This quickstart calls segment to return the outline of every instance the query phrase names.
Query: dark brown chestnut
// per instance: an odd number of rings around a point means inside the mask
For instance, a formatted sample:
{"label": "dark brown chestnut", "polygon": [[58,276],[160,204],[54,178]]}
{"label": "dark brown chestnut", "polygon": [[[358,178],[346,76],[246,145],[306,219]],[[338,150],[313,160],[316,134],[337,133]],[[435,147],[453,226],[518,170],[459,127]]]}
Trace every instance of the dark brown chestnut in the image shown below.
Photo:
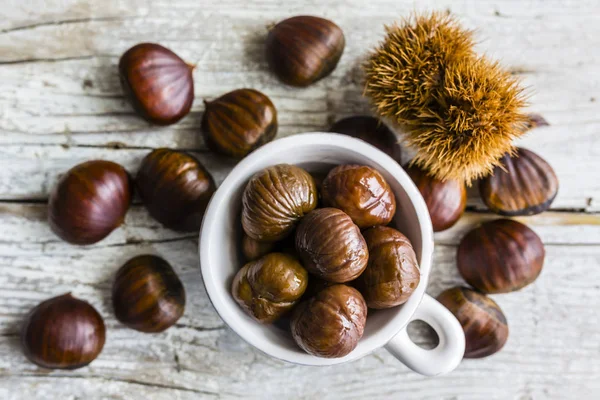
{"label": "dark brown chestnut", "polygon": [[210,199],[216,188],[213,178],[200,162],[193,157],[182,152],[164,148],[160,148],[153,151],[145,157],[136,177],[136,184],[140,196],[151,216],[168,228],[178,231],[191,232],[199,231],[204,213]]}
{"label": "dark brown chestnut", "polygon": [[247,235],[243,233],[242,242],[242,252],[245,257],[247,261],[252,261],[257,259],[269,253],[275,247],[276,243],[274,242],[261,242],[253,239]]}
{"label": "dark brown chestnut", "polygon": [[430,215],[434,232],[446,230],[455,224],[463,214],[466,206],[467,196],[467,191],[464,183],[456,180],[449,179],[445,181],[441,181],[429,175],[422,169],[416,166],[410,166],[406,171],[417,187],[424,199]]}
{"label": "dark brown chestnut", "polygon": [[525,225],[511,219],[500,219],[485,223],[469,232],[460,243],[457,255],[457,265],[460,273],[469,284],[484,293],[505,293],[521,289],[534,281],[542,271],[545,254],[544,245],[536,233]]}
{"label": "dark brown chestnut", "polygon": [[245,233],[252,238],[259,241],[279,241],[292,233],[298,221],[307,213],[314,209],[317,204],[317,193],[315,183],[311,175],[301,168],[286,164],[280,164],[263,169],[252,177],[245,188],[242,199],[242,223]]}
{"label": "dark brown chestnut", "polygon": [[268,97],[259,91],[251,89],[239,89],[228,93],[210,102],[205,101],[205,110],[202,121],[202,130],[206,143],[212,150],[227,156],[238,158],[242,158],[255,149],[270,141],[275,137],[278,128],[277,117],[277,112],[274,105]]}
{"label": "dark brown chestnut", "polygon": [[184,286],[170,264],[160,257],[152,255],[140,255],[129,260],[117,271],[112,290],[112,302],[116,318],[122,323],[131,328],[139,331],[148,333],[161,332],[175,324],[184,313],[186,299]]}
{"label": "dark brown chestnut", "polygon": [[359,229],[347,214],[335,208],[321,208],[313,211],[304,217],[298,227],[296,234],[296,249],[305,268],[310,272],[325,280],[338,283],[348,282],[358,277],[366,267],[369,255],[367,245]]}
{"label": "dark brown chestnut", "polygon": [[323,183],[322,193],[324,205],[340,209],[350,216],[356,225],[362,229],[378,225],[385,225],[391,222],[396,210],[396,203],[394,194],[383,176],[373,168],[366,166],[349,164],[337,166],[329,172]]}
{"label": "dark brown chestnut", "polygon": [[21,342],[24,353],[29,360],[41,367],[55,369],[77,369],[87,365],[97,358],[103,348],[105,341],[105,326],[102,318],[95,308],[85,301],[78,299],[69,293],[44,301],[31,310],[24,323],[21,334]]}
{"label": "dark brown chestnut", "polygon": [[451,311],[461,324],[465,334],[466,344],[464,358],[483,358],[498,352],[506,343],[509,332],[506,318],[497,303],[490,298],[480,293],[470,289],[461,287],[455,287],[442,292],[436,299]]}
{"label": "dark brown chestnut", "polygon": [[127,171],[120,165],[109,161],[99,160],[84,162],[74,167],[61,177],[49,197],[48,210],[48,221],[53,232],[62,239],[72,244],[85,245],[93,244],[105,238],[124,221],[125,215],[130,205],[132,196],[132,187]]}
{"label": "dark brown chestnut", "polygon": [[281,253],[270,253],[259,259],[246,264],[237,274],[232,284],[232,294],[237,303],[252,317],[260,323],[271,323],[278,319],[291,310],[305,292],[308,282],[308,274],[296,258],[290,255]]}
{"label": "dark brown chestnut", "polygon": [[362,116],[353,116],[341,119],[331,126],[329,132],[342,133],[360,139],[378,148],[400,163],[402,159],[402,149],[395,134],[381,121],[374,117],[360,115]]}
{"label": "dark brown chestnut", "polygon": [[368,230],[363,233],[369,252],[369,259],[367,267],[359,278],[359,286],[369,308],[382,309],[393,307],[405,303],[417,287],[420,280],[420,270],[414,250],[408,238],[398,231],[388,227],[378,226]]}
{"label": "dark brown chestnut", "polygon": [[507,154],[501,160],[502,165],[496,167],[491,175],[480,181],[479,189],[481,197],[490,210],[501,215],[512,216],[521,216],[538,214],[548,209],[558,193],[559,184],[557,176],[551,166],[542,158],[536,154],[524,148],[518,148],[514,158]]}
{"label": "dark brown chestnut", "polygon": [[167,125],[175,123],[189,113],[194,99],[194,87],[192,73],[194,66],[188,65],[172,51],[160,45],[152,43],[141,43],[127,50],[119,60],[119,73],[122,86],[126,96],[137,113],[149,122],[160,125]]}
{"label": "dark brown chestnut", "polygon": [[329,20],[312,16],[296,16],[280,22],[269,31],[266,44],[267,61],[271,70],[281,81],[292,86],[305,87],[330,74],[335,68],[342,55],[345,45],[345,39],[341,28]]}
{"label": "dark brown chestnut", "polygon": [[355,349],[364,332],[367,315],[367,306],[359,291],[346,285],[338,284],[326,288],[310,299],[299,304],[292,316],[292,320],[290,325],[293,337],[298,346],[308,353],[320,357],[332,358],[343,357]]}

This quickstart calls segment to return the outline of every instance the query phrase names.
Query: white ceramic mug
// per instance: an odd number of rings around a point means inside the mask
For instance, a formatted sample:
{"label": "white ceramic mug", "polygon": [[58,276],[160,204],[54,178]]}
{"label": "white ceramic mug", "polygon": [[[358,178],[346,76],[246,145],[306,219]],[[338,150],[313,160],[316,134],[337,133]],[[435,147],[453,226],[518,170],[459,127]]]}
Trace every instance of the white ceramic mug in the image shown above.
{"label": "white ceramic mug", "polygon": [[[434,243],[431,222],[424,200],[411,180],[397,162],[376,148],[363,141],[343,135],[328,133],[305,133],[277,140],[261,147],[242,160],[230,173],[213,196],[204,218],[200,234],[200,258],[204,284],[215,309],[228,326],[246,341],[270,356],[296,364],[319,366],[338,364],[358,359],[381,347],[385,348],[408,367],[421,374],[431,376],[450,372],[459,364],[464,353],[465,339],[461,326],[451,313],[425,292],[429,277]],[[364,335],[352,352],[342,358],[320,358],[307,354],[296,345],[289,333],[273,325],[261,325],[246,315],[233,299],[230,291],[232,279],[243,263],[239,248],[241,229],[240,217],[242,193],[250,177],[266,167],[283,163],[294,164],[308,169],[325,168],[348,163],[368,165],[378,170],[386,179],[395,194],[398,206],[395,218],[396,227],[411,240],[419,261],[421,276],[420,283],[406,304],[385,310],[369,311]],[[439,338],[439,346],[429,351],[412,343],[405,329],[411,320],[423,320],[435,330]]]}

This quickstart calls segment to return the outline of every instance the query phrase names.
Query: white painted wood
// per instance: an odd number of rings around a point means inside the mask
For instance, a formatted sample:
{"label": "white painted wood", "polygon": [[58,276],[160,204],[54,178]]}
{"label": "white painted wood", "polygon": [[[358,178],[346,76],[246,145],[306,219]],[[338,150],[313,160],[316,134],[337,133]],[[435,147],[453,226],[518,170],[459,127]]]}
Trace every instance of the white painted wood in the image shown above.
{"label": "white painted wood", "polygon": [[[600,183],[595,174],[600,168],[600,74],[600,17],[598,0],[486,0],[427,0],[418,2],[391,0],[302,0],[292,3],[274,0],[260,2],[177,0],[6,0],[0,9],[0,399],[96,399],[299,398],[532,399],[597,398],[600,394],[600,321],[597,316],[600,294]],[[271,96],[279,111],[280,137],[306,131],[323,130],[340,117],[370,111],[361,94],[359,63],[382,36],[382,26],[417,9],[447,9],[458,15],[467,26],[477,28],[480,49],[497,58],[522,77],[531,90],[531,110],[543,114],[552,126],[531,131],[520,143],[544,156],[554,167],[562,184],[552,212],[521,219],[538,232],[547,247],[547,261],[540,279],[520,292],[494,297],[506,312],[512,334],[504,351],[485,360],[467,360],[452,374],[432,380],[415,375],[381,350],[357,362],[331,368],[312,368],[287,365],[257,353],[224,327],[205,294],[199,272],[195,235],[182,235],[160,227],[139,204],[132,207],[124,225],[95,247],[73,247],[58,240],[47,227],[44,201],[59,175],[81,161],[96,158],[115,160],[134,173],[150,149],[163,146],[189,150],[204,163],[220,183],[234,163],[207,152],[199,131],[204,98],[212,98],[238,87],[254,87]],[[108,336],[105,350],[91,366],[75,371],[45,371],[26,361],[19,350],[18,328],[26,312],[40,300],[69,291],[93,303],[107,320]],[[191,115],[172,127],[154,128],[135,116],[122,95],[115,69],[121,52],[140,41],[158,41],[198,65],[194,72],[196,98]],[[189,297],[185,315],[177,325],[161,335],[146,335],[124,328],[114,319],[109,299],[112,274],[126,259],[148,251],[166,257],[182,277]],[[342,61],[332,76],[305,90],[282,86],[267,70],[263,55],[263,42],[268,24],[297,13],[320,15],[333,19],[343,28],[348,42]],[[474,187],[469,198],[470,212],[451,230],[436,234],[435,266],[428,292],[433,295],[461,281],[454,263],[456,247],[463,234],[481,222],[495,217],[485,213]],[[423,330],[412,329],[420,344],[432,341]]]}

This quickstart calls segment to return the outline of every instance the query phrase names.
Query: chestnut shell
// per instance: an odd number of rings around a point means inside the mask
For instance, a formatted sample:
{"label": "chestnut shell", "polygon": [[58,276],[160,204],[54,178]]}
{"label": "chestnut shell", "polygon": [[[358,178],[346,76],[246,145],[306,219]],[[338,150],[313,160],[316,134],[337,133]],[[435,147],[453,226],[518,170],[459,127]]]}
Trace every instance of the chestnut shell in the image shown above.
{"label": "chestnut shell", "polygon": [[360,339],[363,335],[367,316],[367,306],[359,291],[346,285],[338,284],[323,289],[315,296],[299,304],[294,311],[290,325],[293,338],[300,348],[308,353],[318,357],[335,358],[345,356],[355,349]]}
{"label": "chestnut shell", "polygon": [[132,199],[132,187],[130,178],[126,170],[118,164],[109,161],[99,160],[93,160],[75,166],[60,178],[49,197],[48,210],[48,221],[53,232],[62,239],[72,244],[85,245],[93,244],[105,238],[115,229],[122,224]]}
{"label": "chestnut shell", "polygon": [[117,271],[112,290],[112,302],[116,318],[122,323],[133,329],[143,332],[154,333],[163,331],[175,324],[184,313],[186,299],[184,286],[170,264],[160,257],[152,255],[140,255],[129,260]]}
{"label": "chestnut shell", "polygon": [[127,50],[122,56],[119,62],[119,73],[122,86],[126,96],[137,113],[148,121],[160,125],[167,125],[175,123],[189,113],[194,99],[194,87],[192,73],[194,67],[187,64],[172,51],[160,45],[152,43],[141,43]]}
{"label": "chestnut shell", "polygon": [[76,369],[86,366],[96,358],[101,352],[105,342],[105,326],[102,318],[95,308],[85,301],[78,299],[67,293],[67,294],[52,298],[42,302],[30,311],[22,327],[21,339],[22,347],[27,358],[32,362],[44,368],[61,369]]}
{"label": "chestnut shell", "polygon": [[405,303],[417,287],[420,280],[420,271],[415,253],[411,244],[407,237],[393,228],[378,226],[365,231],[363,235],[369,249],[369,259],[367,267],[359,278],[359,288],[370,308],[383,309],[393,307]]}
{"label": "chestnut shell", "polygon": [[205,102],[205,110],[202,121],[202,131],[207,144],[213,151],[235,158],[243,158],[252,151],[275,138],[278,129],[277,118],[277,112],[274,105],[268,97],[259,91],[251,89],[239,89],[228,93],[210,102]]}
{"label": "chestnut shell", "polygon": [[275,246],[277,242],[261,242],[253,239],[247,235],[243,233],[242,242],[242,252],[247,261],[252,261],[257,259],[269,253]]}
{"label": "chestnut shell", "polygon": [[372,167],[348,164],[335,167],[328,174],[323,183],[322,192],[324,206],[337,208],[349,215],[356,225],[362,229],[378,225],[385,225],[391,222],[396,210],[396,202],[395,197],[390,187],[382,175]]}
{"label": "chestnut shell", "polygon": [[538,214],[548,209],[558,193],[559,184],[557,176],[551,166],[542,158],[533,152],[523,148],[518,148],[514,158],[507,154],[501,159],[501,166],[495,167],[492,174],[480,181],[479,189],[481,197],[490,210],[498,214],[508,216],[521,216]]}
{"label": "chestnut shell", "polygon": [[471,289],[460,287],[454,287],[443,292],[436,298],[439,302],[451,311],[461,324],[465,334],[466,344],[464,358],[482,358],[493,354],[500,350],[506,343],[509,332],[506,318],[498,304],[488,297]]}
{"label": "chestnut shell", "polygon": [[505,293],[521,289],[534,281],[538,277],[542,270],[545,254],[544,245],[536,233],[525,225],[511,219],[500,219],[485,223],[469,232],[462,240],[458,248],[457,259],[457,265],[459,271],[467,283],[484,293]]}
{"label": "chestnut shell", "polygon": [[200,162],[193,157],[182,152],[164,148],[160,148],[153,151],[145,157],[136,176],[136,183],[140,197],[151,216],[168,228],[178,231],[189,232],[195,232],[199,231],[204,214],[209,201],[216,188],[213,178]]}
{"label": "chestnut shell", "polygon": [[293,307],[305,292],[308,282],[308,274],[295,257],[281,253],[270,253],[255,261],[247,263],[236,275],[233,281],[232,288],[233,297],[246,313],[259,322],[264,323],[271,323],[283,316]]}
{"label": "chestnut shell", "polygon": [[458,221],[465,211],[467,199],[467,192],[465,184],[456,180],[449,179],[445,181],[441,181],[428,175],[424,170],[416,166],[410,166],[406,171],[417,187],[424,199],[430,215],[434,232],[442,231],[451,227]]}
{"label": "chestnut shell", "polygon": [[280,164],[263,169],[252,177],[245,188],[242,199],[242,223],[245,233],[253,239],[260,241],[278,241],[291,234],[299,220],[307,213],[314,209],[317,204],[317,193],[315,183],[311,175],[301,168],[286,164]]}
{"label": "chestnut shell", "polygon": [[345,39],[341,28],[331,21],[322,18],[311,16],[296,16],[280,22],[270,30],[266,42],[266,49],[267,61],[270,68],[281,81],[292,86],[305,87],[327,76],[334,70],[342,55],[345,45]]}
{"label": "chestnut shell", "polygon": [[305,268],[310,272],[325,280],[338,283],[348,282],[358,277],[366,268],[369,255],[368,249],[360,230],[344,212],[334,208],[321,208],[313,211],[304,217],[298,227],[296,234],[296,249]]}

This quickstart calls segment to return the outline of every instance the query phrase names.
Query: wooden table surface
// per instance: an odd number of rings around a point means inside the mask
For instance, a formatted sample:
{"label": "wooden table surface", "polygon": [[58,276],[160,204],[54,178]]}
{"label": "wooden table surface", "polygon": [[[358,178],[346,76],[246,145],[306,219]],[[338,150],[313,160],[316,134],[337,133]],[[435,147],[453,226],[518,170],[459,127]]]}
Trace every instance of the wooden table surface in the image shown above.
{"label": "wooden table surface", "polygon": [[[378,398],[427,399],[589,399],[600,397],[600,195],[600,0],[432,0],[415,2],[399,0],[299,0],[295,1],[193,0],[3,0],[0,15],[0,399],[102,399],[293,398],[367,399]],[[235,88],[253,87],[271,96],[280,113],[279,137],[326,128],[339,117],[370,111],[361,94],[359,64],[369,49],[382,38],[384,24],[420,9],[450,9],[469,27],[478,28],[479,49],[501,60],[531,88],[531,110],[542,114],[552,125],[532,131],[521,143],[546,158],[558,173],[561,189],[551,211],[523,220],[540,234],[548,250],[544,271],[536,283],[517,293],[493,296],[506,312],[511,331],[505,350],[485,360],[466,360],[452,374],[429,380],[410,371],[382,349],[354,363],[325,368],[295,366],[271,359],[248,346],[225,326],[212,307],[202,285],[197,253],[197,235],[172,233],[151,219],[141,205],[133,205],[123,226],[97,245],[86,247],[69,246],[52,234],[46,221],[46,199],[58,175],[79,162],[97,158],[117,161],[134,173],[150,149],[163,146],[190,151],[202,161],[220,183],[234,164],[207,152],[199,131],[204,98],[210,99]],[[106,319],[107,343],[99,358],[88,367],[73,371],[48,371],[27,362],[19,347],[19,326],[25,314],[40,301],[69,291],[93,304]],[[120,54],[142,40],[162,43],[198,66],[194,72],[196,98],[191,114],[178,124],[164,128],[152,127],[136,116],[123,98],[116,67]],[[115,320],[108,298],[113,274],[124,261],[140,253],[158,253],[170,261],[181,276],[189,298],[184,317],[164,334],[148,335],[125,328]],[[327,17],[342,26],[348,42],[340,64],[331,76],[305,90],[283,86],[268,72],[262,51],[267,25],[288,16],[307,13]],[[491,218],[473,191],[467,213],[455,228],[437,235],[433,273],[428,291],[432,296],[461,281],[455,266],[456,246],[464,232],[480,222]],[[428,341],[422,330],[412,329],[418,341]]]}

